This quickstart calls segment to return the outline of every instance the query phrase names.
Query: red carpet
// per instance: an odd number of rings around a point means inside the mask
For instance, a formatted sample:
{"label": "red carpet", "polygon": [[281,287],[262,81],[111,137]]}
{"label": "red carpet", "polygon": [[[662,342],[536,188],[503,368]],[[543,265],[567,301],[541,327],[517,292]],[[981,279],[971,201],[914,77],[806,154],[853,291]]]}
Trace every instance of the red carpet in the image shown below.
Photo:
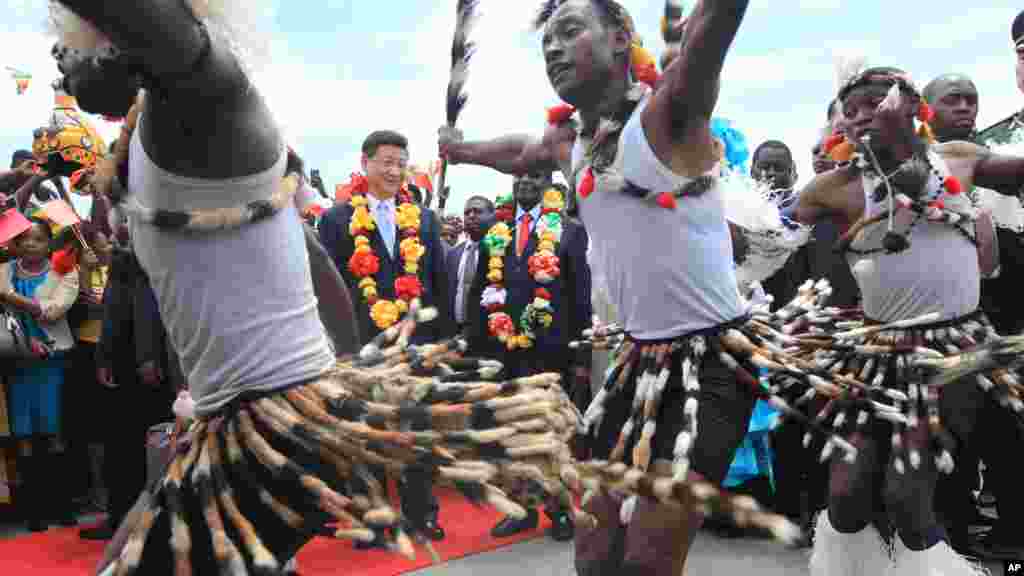
{"label": "red carpet", "polygon": [[[53,576],[83,576],[92,574],[102,555],[104,543],[82,541],[78,537],[78,529],[57,529],[7,540],[0,540],[0,575],[27,574]],[[549,524],[544,514],[540,513],[541,525],[537,530],[506,539],[496,540],[489,535],[489,531],[502,515],[490,508],[477,508],[452,491],[438,490],[438,496],[441,504],[440,523],[448,534],[445,540],[433,545],[443,562],[488,551],[542,535]],[[318,538],[303,548],[298,557],[301,576],[325,574],[345,574],[351,576],[392,576],[431,566],[430,554],[424,549],[418,549],[416,561],[408,561],[397,555],[378,550],[368,551],[356,551],[351,543]]]}

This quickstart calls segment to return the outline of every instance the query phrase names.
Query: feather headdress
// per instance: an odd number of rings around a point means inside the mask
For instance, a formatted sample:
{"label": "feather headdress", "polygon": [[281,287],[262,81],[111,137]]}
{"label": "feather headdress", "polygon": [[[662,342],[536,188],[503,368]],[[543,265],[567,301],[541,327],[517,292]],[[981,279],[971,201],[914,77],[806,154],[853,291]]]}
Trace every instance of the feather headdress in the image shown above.
{"label": "feather headdress", "polygon": [[835,84],[835,93],[838,93],[866,69],[867,61],[866,55],[859,53],[839,53],[834,56]]}

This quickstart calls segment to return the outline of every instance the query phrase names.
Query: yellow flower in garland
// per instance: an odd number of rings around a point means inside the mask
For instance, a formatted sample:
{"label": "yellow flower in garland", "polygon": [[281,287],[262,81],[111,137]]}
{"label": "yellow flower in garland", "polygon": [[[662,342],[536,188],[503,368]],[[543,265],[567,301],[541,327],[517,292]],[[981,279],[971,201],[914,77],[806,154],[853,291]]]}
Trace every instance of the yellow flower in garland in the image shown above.
{"label": "yellow flower in garland", "polygon": [[556,249],[556,244],[557,240],[552,232],[546,231],[541,236],[538,245],[538,251],[554,253]]}
{"label": "yellow flower in garland", "polygon": [[403,260],[406,264],[417,263],[421,257],[425,254],[426,250],[420,242],[418,237],[410,237],[402,240],[399,246],[399,252]]}
{"label": "yellow flower in garland", "polygon": [[543,208],[560,212],[565,209],[565,204],[563,196],[557,189],[552,188],[546,191],[543,196],[542,205]]}
{"label": "yellow flower in garland", "polygon": [[371,318],[378,327],[389,327],[395,324],[400,317],[401,312],[396,303],[389,300],[380,299],[372,307],[370,313]]}
{"label": "yellow flower in garland", "polygon": [[376,227],[374,219],[365,206],[355,208],[350,222],[349,229],[351,234],[356,235],[364,233],[372,232]]}
{"label": "yellow flower in garland", "polygon": [[360,235],[356,237],[354,242],[355,246],[355,252],[372,252],[369,239],[365,235]]}
{"label": "yellow flower in garland", "polygon": [[399,229],[414,229],[418,230],[421,224],[421,212],[419,207],[414,204],[411,203],[399,205],[396,210],[396,222]]}

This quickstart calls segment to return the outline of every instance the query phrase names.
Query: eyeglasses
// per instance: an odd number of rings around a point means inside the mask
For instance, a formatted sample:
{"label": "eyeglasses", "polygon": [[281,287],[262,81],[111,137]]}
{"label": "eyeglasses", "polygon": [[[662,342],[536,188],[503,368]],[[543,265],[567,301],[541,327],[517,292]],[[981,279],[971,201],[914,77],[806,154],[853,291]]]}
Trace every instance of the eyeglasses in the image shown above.
{"label": "eyeglasses", "polygon": [[407,170],[408,166],[407,161],[401,159],[397,160],[387,159],[375,158],[371,161],[382,168],[389,169],[396,169],[403,172]]}

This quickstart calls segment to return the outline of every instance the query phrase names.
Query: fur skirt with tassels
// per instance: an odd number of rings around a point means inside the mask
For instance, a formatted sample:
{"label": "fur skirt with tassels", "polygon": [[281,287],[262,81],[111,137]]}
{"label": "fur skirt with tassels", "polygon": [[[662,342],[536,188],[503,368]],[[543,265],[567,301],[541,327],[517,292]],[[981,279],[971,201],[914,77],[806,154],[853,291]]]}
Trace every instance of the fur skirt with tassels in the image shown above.
{"label": "fur skirt with tassels", "polygon": [[[407,318],[368,344],[356,358],[345,360],[319,379],[262,396],[240,398],[215,415],[195,421],[161,479],[149,487],[123,525],[100,574],[158,574],[280,574],[285,563],[315,535],[365,542],[381,536],[392,551],[412,558],[420,545],[435,557],[429,541],[417,533],[431,507],[427,502],[404,502],[394,508],[371,469],[385,469],[392,478],[426,483],[428,490],[407,490],[407,494],[427,494],[432,485],[451,485],[474,503],[490,506],[511,517],[526,517],[526,507],[558,498],[583,530],[594,526],[594,518],[577,508],[573,496],[600,489],[641,496],[676,505],[686,501],[765,528],[786,542],[799,537],[799,531],[782,518],[762,511],[754,502],[719,492],[715,486],[655,477],[628,466],[606,462],[576,462],[569,449],[570,440],[580,431],[582,417],[561,387],[559,374],[544,374],[511,380],[496,380],[502,369],[496,362],[461,358],[467,344],[461,338],[417,347],[407,344],[422,312],[414,304]],[[533,493],[518,490],[529,485]]]}
{"label": "fur skirt with tassels", "polygon": [[[964,317],[937,323],[931,316],[883,325],[864,320],[836,322],[833,330],[798,335],[803,360],[828,373],[842,386],[840,394],[832,395],[815,419],[833,435],[844,436],[871,429],[873,421],[880,420],[891,425],[892,437],[878,440],[893,449],[892,464],[901,475],[908,466],[918,469],[923,457],[934,457],[938,469],[946,474],[952,471],[956,441],[940,417],[939,398],[945,388],[953,386],[975,386],[1013,414],[1019,425],[1024,427],[1024,390],[1017,371],[991,362],[986,371],[968,368],[972,357],[1000,342],[1000,338],[984,314],[977,312]],[[925,425],[935,454],[923,454],[905,441],[906,432]],[[821,458],[827,459],[835,447],[834,443],[825,442]],[[799,406],[818,393],[809,389],[803,397],[792,402]]]}

